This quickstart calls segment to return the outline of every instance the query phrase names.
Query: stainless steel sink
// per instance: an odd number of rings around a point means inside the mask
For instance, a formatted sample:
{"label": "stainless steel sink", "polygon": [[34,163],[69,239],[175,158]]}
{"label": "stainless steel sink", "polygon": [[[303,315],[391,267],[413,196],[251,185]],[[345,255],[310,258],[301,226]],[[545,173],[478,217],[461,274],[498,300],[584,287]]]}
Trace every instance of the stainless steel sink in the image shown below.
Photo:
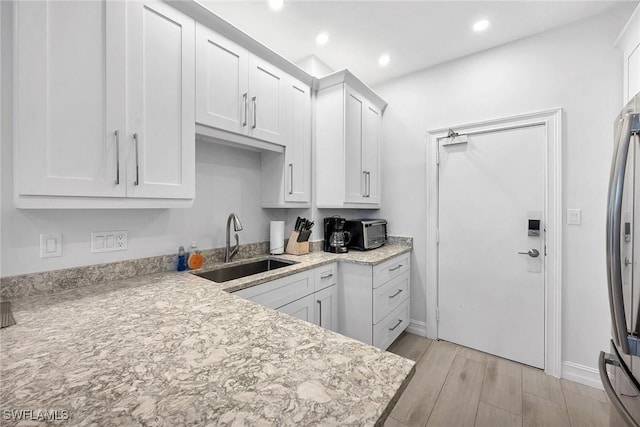
{"label": "stainless steel sink", "polygon": [[246,263],[228,266],[205,272],[194,274],[200,277],[219,283],[232,280],[289,266],[299,262],[268,258],[262,260]]}

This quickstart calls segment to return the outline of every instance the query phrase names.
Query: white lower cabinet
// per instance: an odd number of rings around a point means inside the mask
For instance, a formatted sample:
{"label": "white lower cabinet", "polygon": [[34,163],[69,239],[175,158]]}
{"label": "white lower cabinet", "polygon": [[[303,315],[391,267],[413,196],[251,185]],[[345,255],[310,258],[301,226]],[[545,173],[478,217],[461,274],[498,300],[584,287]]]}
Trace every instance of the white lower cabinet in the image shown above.
{"label": "white lower cabinet", "polygon": [[298,318],[334,331],[338,331],[338,318],[337,301],[338,297],[337,282],[337,262],[327,265],[268,282],[235,292],[233,294]]}
{"label": "white lower cabinet", "polygon": [[314,277],[311,270],[295,274],[238,291],[233,294],[271,308],[276,309],[314,292]]}
{"label": "white lower cabinet", "polygon": [[338,312],[337,308],[338,293],[337,284],[333,284],[333,285],[317,292],[313,295],[315,306],[315,318],[314,323],[326,329],[334,331],[338,331]]}
{"label": "white lower cabinet", "polygon": [[410,253],[406,253],[375,266],[346,263],[341,264],[338,291],[338,332],[385,350],[409,325],[410,285]]}
{"label": "white lower cabinet", "polygon": [[315,320],[316,317],[315,312],[315,304],[314,295],[312,294],[295,301],[294,301],[279,308],[277,310],[281,312],[286,313],[301,320],[320,325]]}

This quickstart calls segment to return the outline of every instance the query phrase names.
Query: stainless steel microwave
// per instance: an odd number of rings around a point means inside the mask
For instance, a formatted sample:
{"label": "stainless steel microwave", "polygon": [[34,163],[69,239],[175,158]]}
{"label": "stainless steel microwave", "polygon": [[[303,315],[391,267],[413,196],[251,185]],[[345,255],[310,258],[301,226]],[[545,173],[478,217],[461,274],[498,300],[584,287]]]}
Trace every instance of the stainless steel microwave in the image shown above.
{"label": "stainless steel microwave", "polygon": [[350,248],[361,250],[368,250],[378,248],[385,244],[387,237],[387,221],[382,219],[358,219],[354,220],[347,220],[344,229],[351,234],[351,239],[347,246]]}

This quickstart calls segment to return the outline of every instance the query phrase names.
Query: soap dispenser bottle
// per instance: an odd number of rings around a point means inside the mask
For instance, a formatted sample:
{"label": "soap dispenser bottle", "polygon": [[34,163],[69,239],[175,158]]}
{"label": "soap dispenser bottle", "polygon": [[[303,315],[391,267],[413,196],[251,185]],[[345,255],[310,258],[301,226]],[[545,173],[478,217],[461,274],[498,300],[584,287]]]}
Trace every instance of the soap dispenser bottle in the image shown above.
{"label": "soap dispenser bottle", "polygon": [[193,241],[192,244],[188,260],[188,267],[191,269],[197,269],[202,268],[204,262],[204,258],[199,250],[195,241]]}
{"label": "soap dispenser bottle", "polygon": [[177,267],[177,271],[185,271],[187,268],[187,254],[183,246],[180,246],[178,252]]}

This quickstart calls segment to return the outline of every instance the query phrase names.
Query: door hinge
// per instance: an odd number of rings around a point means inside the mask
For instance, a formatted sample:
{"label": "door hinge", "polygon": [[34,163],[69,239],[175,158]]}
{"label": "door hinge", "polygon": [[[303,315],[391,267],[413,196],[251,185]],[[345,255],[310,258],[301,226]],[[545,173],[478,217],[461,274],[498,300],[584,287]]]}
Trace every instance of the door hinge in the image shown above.
{"label": "door hinge", "polygon": [[440,317],[439,311],[439,307],[437,307],[436,310],[436,322],[439,323]]}
{"label": "door hinge", "polygon": [[439,165],[440,164],[440,160],[439,149],[439,147],[436,152],[436,165]]}
{"label": "door hinge", "polygon": [[440,240],[440,237],[439,230],[436,230],[436,244],[439,244]]}

